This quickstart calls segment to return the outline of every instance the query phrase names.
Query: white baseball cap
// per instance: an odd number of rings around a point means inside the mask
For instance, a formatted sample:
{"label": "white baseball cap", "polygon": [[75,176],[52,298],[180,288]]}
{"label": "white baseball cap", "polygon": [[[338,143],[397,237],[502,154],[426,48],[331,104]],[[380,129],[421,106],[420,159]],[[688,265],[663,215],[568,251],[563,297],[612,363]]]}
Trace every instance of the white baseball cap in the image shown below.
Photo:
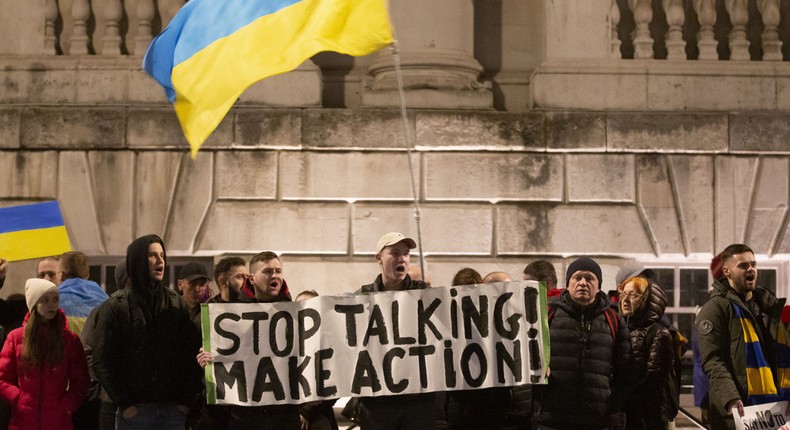
{"label": "white baseball cap", "polygon": [[377,250],[377,254],[381,252],[385,247],[389,246],[394,245],[400,242],[405,241],[409,248],[409,249],[413,249],[417,247],[416,242],[412,239],[405,236],[401,233],[397,232],[390,232],[383,235],[379,240],[376,248]]}

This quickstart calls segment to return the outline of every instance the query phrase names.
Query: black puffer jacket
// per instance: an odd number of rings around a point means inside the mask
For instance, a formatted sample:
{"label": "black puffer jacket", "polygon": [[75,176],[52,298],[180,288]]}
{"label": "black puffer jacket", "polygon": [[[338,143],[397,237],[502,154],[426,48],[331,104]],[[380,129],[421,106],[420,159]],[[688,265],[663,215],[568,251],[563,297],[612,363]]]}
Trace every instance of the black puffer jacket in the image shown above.
{"label": "black puffer jacket", "polygon": [[614,315],[618,320],[616,339],[612,340],[612,332],[604,312],[611,307],[607,294],[601,292],[597,294],[593,303],[583,308],[573,302],[568,291],[564,291],[555,305],[556,309],[550,325],[551,356],[550,361],[550,375],[546,386],[534,385],[535,395],[541,404],[534,419],[537,423],[553,428],[570,430],[583,429],[599,429],[609,427],[611,413],[621,411],[628,383],[633,381],[633,367],[629,331],[621,317]]}
{"label": "black puffer jacket", "polygon": [[626,407],[627,418],[626,423],[628,429],[666,429],[668,425],[668,396],[666,380],[670,377],[674,356],[672,335],[669,329],[663,326],[660,321],[665,311],[668,300],[666,294],[654,283],[647,291],[645,300],[640,308],[625,320],[631,333],[631,341],[633,350],[636,379]]}
{"label": "black puffer jacket", "polygon": [[195,359],[199,346],[199,337],[196,327],[192,324],[186,304],[178,294],[156,282],[152,282],[148,274],[148,245],[155,242],[162,244],[162,240],[156,235],[148,235],[137,239],[130,244],[127,250],[127,266],[131,281],[131,287],[116,292],[100,306],[97,312],[94,336],[93,369],[96,377],[115,403],[122,409],[138,403],[171,403],[190,406],[199,392],[201,371]]}

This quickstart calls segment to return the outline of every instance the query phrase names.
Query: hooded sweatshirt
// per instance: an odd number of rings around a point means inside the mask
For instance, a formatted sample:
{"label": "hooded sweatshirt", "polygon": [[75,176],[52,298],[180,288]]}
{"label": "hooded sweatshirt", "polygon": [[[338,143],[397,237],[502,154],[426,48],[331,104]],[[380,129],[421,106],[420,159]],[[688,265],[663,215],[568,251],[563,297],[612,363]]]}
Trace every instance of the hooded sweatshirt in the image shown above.
{"label": "hooded sweatshirt", "polygon": [[94,337],[93,368],[97,378],[115,403],[122,409],[138,403],[172,403],[180,405],[191,405],[200,390],[200,369],[194,357],[199,350],[199,336],[189,317],[189,312],[183,299],[173,291],[150,279],[148,263],[148,248],[151,243],[159,243],[164,247],[161,239],[154,234],[138,238],[127,247],[127,266],[131,287],[114,293],[97,311]]}

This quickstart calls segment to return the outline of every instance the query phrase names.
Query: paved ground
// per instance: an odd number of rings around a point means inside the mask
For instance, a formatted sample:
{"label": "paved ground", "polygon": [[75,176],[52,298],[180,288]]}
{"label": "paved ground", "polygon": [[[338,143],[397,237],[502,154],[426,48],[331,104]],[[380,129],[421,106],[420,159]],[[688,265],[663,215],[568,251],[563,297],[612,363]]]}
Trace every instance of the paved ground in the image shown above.
{"label": "paved ground", "polygon": [[[701,418],[701,413],[700,409],[694,406],[693,398],[693,394],[681,394],[681,400],[680,398],[681,407],[691,415],[698,420],[702,419]],[[676,420],[676,429],[699,429],[700,427],[696,426],[693,422],[683,417],[681,413]]]}

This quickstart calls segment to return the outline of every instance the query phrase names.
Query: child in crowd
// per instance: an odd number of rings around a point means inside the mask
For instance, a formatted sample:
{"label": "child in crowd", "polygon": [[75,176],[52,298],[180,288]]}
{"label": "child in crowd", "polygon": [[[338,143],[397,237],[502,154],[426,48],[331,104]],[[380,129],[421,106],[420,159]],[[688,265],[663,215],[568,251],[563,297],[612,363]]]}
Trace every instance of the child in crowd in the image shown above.
{"label": "child in crowd", "polygon": [[73,428],[71,414],[78,408],[85,398],[90,381],[86,360],[80,338],[69,330],[64,313],[58,306],[59,300],[58,286],[47,280],[34,278],[27,281],[25,287],[25,298],[29,311],[22,326],[10,332],[0,353],[0,396],[13,406],[9,430],[37,428],[56,430],[69,430]]}

